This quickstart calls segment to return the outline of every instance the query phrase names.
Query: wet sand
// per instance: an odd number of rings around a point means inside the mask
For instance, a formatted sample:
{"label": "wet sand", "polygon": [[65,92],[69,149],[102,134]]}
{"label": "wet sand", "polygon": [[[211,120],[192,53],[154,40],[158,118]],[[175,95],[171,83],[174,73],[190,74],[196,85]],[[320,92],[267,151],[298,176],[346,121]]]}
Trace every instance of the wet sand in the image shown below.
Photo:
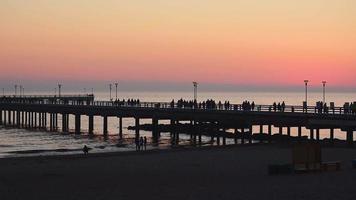
{"label": "wet sand", "polygon": [[180,199],[282,199],[356,199],[356,171],[351,166],[351,160],[356,158],[356,149],[324,148],[322,152],[324,161],[342,161],[341,171],[305,174],[296,174],[272,176],[268,175],[267,170],[268,164],[285,163],[291,163],[291,149],[285,147],[266,145],[194,149],[184,150],[165,150],[145,152],[133,152],[90,155],[86,157],[82,155],[27,158],[14,158],[0,159],[0,200],[15,199],[46,199],[50,200],[63,199],[146,199]]}

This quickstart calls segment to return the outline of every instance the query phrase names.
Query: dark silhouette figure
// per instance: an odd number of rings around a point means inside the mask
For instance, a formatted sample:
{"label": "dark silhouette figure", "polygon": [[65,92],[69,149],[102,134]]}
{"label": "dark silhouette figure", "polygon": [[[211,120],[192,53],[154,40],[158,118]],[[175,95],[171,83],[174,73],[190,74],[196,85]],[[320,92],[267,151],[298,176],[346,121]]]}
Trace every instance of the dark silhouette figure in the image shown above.
{"label": "dark silhouette figure", "polygon": [[84,144],[83,151],[84,155],[87,155],[89,152],[89,148],[85,145]]}
{"label": "dark silhouette figure", "polygon": [[144,142],[142,135],[139,140],[139,150],[143,150]]}
{"label": "dark silhouette figure", "polygon": [[137,136],[135,139],[136,150],[140,150],[139,142],[139,138]]}
{"label": "dark silhouette figure", "polygon": [[147,139],[145,135],[143,142],[144,148],[145,151],[146,149],[147,143]]}

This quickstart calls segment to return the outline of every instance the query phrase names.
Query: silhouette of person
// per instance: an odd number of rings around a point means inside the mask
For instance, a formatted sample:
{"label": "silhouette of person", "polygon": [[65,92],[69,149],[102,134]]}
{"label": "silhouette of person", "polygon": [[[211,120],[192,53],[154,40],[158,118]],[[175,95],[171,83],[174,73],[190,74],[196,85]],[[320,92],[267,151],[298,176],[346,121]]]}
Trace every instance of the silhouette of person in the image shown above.
{"label": "silhouette of person", "polygon": [[144,146],[144,150],[146,150],[147,140],[146,136],[144,136],[144,141],[143,142]]}
{"label": "silhouette of person", "polygon": [[139,150],[143,150],[143,145],[144,143],[142,135],[139,140]]}
{"label": "silhouette of person", "polygon": [[84,144],[83,151],[84,155],[87,155],[89,151],[89,148],[85,145]]}

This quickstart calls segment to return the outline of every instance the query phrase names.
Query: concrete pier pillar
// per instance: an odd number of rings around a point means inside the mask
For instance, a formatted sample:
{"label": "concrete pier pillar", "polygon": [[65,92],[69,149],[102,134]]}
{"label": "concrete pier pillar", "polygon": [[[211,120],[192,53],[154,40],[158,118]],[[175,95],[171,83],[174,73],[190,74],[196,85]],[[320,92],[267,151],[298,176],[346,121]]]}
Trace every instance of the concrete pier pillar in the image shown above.
{"label": "concrete pier pillar", "polygon": [[21,120],[20,111],[16,111],[16,119],[17,117],[16,124],[19,129],[21,126]]}
{"label": "concrete pier pillar", "polygon": [[5,109],[3,112],[3,125],[6,126],[7,122],[7,118],[6,111]]}
{"label": "concrete pier pillar", "polygon": [[75,117],[75,134],[80,134],[81,130],[81,115],[80,114],[76,114]]}
{"label": "concrete pier pillar", "polygon": [[283,127],[279,127],[279,135],[283,135]]}
{"label": "concrete pier pillar", "polygon": [[24,128],[25,126],[25,111],[22,111],[21,114],[21,127]]}
{"label": "concrete pier pillar", "polygon": [[226,143],[226,133],[225,135],[226,130],[224,128],[223,131],[224,132],[223,135],[223,144],[225,147]]}
{"label": "concrete pier pillar", "polygon": [[15,128],[16,124],[16,112],[14,111],[12,111],[12,124]]}
{"label": "concrete pier pillar", "polygon": [[94,125],[94,116],[93,115],[89,115],[88,120],[88,122],[89,126],[88,131],[90,135],[93,135]]}
{"label": "concrete pier pillar", "polygon": [[3,125],[3,110],[0,110],[0,125]]}
{"label": "concrete pier pillar", "polygon": [[298,128],[298,138],[301,139],[302,135],[302,127],[300,125]]}
{"label": "concrete pier pillar", "polygon": [[287,127],[287,135],[290,136],[291,136],[291,127]]}
{"label": "concrete pier pillar", "polygon": [[252,139],[253,131],[253,127],[254,126],[250,125],[249,130],[249,143],[252,144]]}
{"label": "concrete pier pillar", "polygon": [[353,142],[354,144],[353,137],[353,130],[347,130],[347,136],[346,141],[347,139],[347,144],[349,147],[353,147]]}
{"label": "concrete pier pillar", "polygon": [[31,112],[31,123],[30,127],[31,129],[34,128],[34,114],[35,113]]}
{"label": "concrete pier pillar", "polygon": [[319,141],[320,139],[320,129],[316,129],[316,140]]}
{"label": "concrete pier pillar", "polygon": [[108,117],[107,116],[103,116],[103,135],[106,136],[107,136],[108,132]]}
{"label": "concrete pier pillar", "polygon": [[245,136],[244,128],[241,128],[241,144],[244,144],[245,140],[244,142]]}
{"label": "concrete pier pillar", "polygon": [[55,127],[55,131],[59,130],[58,129],[58,114],[56,113],[54,114],[55,118],[54,116],[55,120],[54,127]]}
{"label": "concrete pier pillar", "polygon": [[67,132],[66,121],[66,114],[62,113],[62,132]]}
{"label": "concrete pier pillar", "polygon": [[263,134],[263,125],[260,125],[260,134]]}
{"label": "concrete pier pillar", "polygon": [[152,137],[154,141],[156,141],[158,137],[158,119],[156,118],[152,118]]}
{"label": "concrete pier pillar", "polygon": [[310,140],[314,140],[314,129],[310,129]]}
{"label": "concrete pier pillar", "polygon": [[11,125],[12,124],[11,119],[11,112],[9,109],[8,114],[8,120],[7,125]]}
{"label": "concrete pier pillar", "polygon": [[135,137],[138,138],[140,137],[139,129],[140,130],[139,128],[140,124],[140,120],[137,116],[135,119],[135,128],[136,126],[135,133]]}
{"label": "concrete pier pillar", "polygon": [[53,131],[54,130],[53,125],[53,113],[50,113],[50,131]]}
{"label": "concrete pier pillar", "polygon": [[238,139],[237,134],[238,134],[238,130],[236,127],[234,130],[234,144],[237,144],[238,143]]}
{"label": "concrete pier pillar", "polygon": [[334,129],[332,129],[334,128],[330,129],[330,144],[333,145],[334,141]]}
{"label": "concrete pier pillar", "polygon": [[121,140],[123,137],[123,121],[122,117],[119,117],[119,136]]}
{"label": "concrete pier pillar", "polygon": [[272,125],[268,125],[268,134],[269,138],[268,136],[268,141],[271,142],[272,137],[271,139],[272,135]]}
{"label": "concrete pier pillar", "polygon": [[34,112],[34,128],[37,128],[37,112]]}

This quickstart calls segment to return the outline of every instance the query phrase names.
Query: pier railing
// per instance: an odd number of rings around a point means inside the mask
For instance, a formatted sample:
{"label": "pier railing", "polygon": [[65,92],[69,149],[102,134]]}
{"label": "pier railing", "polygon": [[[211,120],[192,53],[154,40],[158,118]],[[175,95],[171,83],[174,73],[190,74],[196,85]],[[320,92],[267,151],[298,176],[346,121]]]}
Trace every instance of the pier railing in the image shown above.
{"label": "pier railing", "polygon": [[[81,106],[109,107],[142,108],[167,109],[196,110],[233,111],[256,112],[264,112],[287,113],[299,113],[314,114],[337,115],[356,115],[356,110],[354,110],[350,107],[327,107],[327,110],[323,107],[311,106],[303,107],[305,106],[291,105],[280,106],[270,105],[256,105],[252,107],[250,105],[247,109],[246,106],[242,104],[230,104],[226,105],[222,104],[216,104],[212,107],[204,106],[200,103],[187,106],[181,104],[169,102],[139,102],[117,101],[64,101],[59,99],[54,101],[49,100],[37,101],[26,101],[25,99],[11,98],[0,98],[0,103],[32,104],[51,105]],[[80,95],[76,95],[75,97],[90,97],[92,96]],[[63,97],[74,97],[70,95],[60,96]],[[41,97],[39,96],[33,96],[36,97]]]}

